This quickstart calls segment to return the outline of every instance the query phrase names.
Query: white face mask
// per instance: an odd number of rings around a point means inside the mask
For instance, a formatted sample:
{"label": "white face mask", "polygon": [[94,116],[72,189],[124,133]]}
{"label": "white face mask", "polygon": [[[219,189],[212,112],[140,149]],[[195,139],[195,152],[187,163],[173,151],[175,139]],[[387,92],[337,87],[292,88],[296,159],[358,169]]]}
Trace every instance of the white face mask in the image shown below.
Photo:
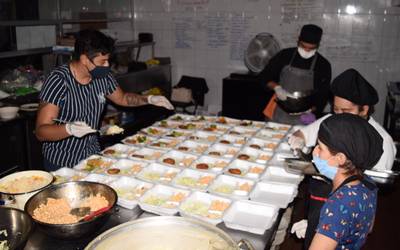
{"label": "white face mask", "polygon": [[302,47],[298,47],[298,52],[302,58],[307,59],[308,59],[314,56],[317,50],[317,49],[312,50],[308,51],[304,50]]}

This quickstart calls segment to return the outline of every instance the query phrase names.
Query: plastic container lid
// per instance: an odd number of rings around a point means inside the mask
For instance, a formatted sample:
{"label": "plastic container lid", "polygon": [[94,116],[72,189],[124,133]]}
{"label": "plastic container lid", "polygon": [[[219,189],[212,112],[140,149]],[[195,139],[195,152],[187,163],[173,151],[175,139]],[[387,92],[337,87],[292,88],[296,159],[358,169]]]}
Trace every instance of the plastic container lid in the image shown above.
{"label": "plastic container lid", "polygon": [[250,194],[250,199],[254,201],[270,204],[282,208],[286,208],[290,202],[292,202],[294,198],[297,194],[297,186],[292,184],[288,184],[268,182],[258,182],[253,190]]}
{"label": "plastic container lid", "polygon": [[292,184],[297,185],[303,180],[303,176],[298,174],[288,173],[284,168],[280,167],[272,166],[268,166],[264,174],[261,178],[263,180],[272,182],[276,182]]}

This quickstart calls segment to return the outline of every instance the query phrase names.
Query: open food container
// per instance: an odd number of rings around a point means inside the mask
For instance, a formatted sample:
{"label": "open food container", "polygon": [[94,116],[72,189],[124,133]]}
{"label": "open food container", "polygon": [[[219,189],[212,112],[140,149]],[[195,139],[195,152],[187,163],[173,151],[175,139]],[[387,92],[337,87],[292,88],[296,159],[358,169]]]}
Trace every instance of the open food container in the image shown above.
{"label": "open food container", "polygon": [[148,148],[144,147],[128,155],[129,159],[136,160],[142,160],[150,162],[154,162],[158,160],[161,156],[165,154],[166,152],[165,150]]}
{"label": "open food container", "polygon": [[197,155],[190,154],[175,150],[171,150],[164,155],[160,158],[159,157],[159,162],[166,165],[171,166],[185,168],[189,167],[198,157]]}
{"label": "open food container", "polygon": [[220,134],[216,133],[207,132],[203,131],[197,131],[187,138],[189,139],[198,142],[211,144],[212,143],[216,142],[220,136]]}
{"label": "open food container", "polygon": [[208,188],[207,187],[208,192],[223,196],[226,196],[237,199],[248,199],[251,191],[255,185],[255,181],[243,178],[241,178],[225,175],[219,175],[212,183]]}
{"label": "open food container", "polygon": [[264,128],[264,129],[268,130],[277,131],[275,132],[285,133],[289,132],[292,126],[288,124],[277,123],[273,122],[266,122]]}
{"label": "open food container", "polygon": [[238,125],[242,127],[243,127],[258,128],[256,129],[263,128],[265,126],[265,122],[258,121],[246,120],[241,120],[239,124]]}
{"label": "open food container", "polygon": [[279,143],[279,142],[272,140],[266,140],[258,138],[252,138],[247,142],[246,146],[251,148],[266,151],[273,151],[277,149],[280,144]]}
{"label": "open food container", "polygon": [[154,127],[160,127],[168,129],[174,129],[178,128],[179,125],[183,124],[183,121],[177,121],[165,120],[161,120],[163,121],[159,121],[153,124]]}
{"label": "open food container", "polygon": [[276,220],[278,214],[279,208],[273,205],[265,204],[256,202],[244,200],[234,201],[230,208],[226,212],[223,218],[224,223],[227,227],[232,229],[239,230],[256,234],[263,235],[273,224]]}
{"label": "open food container", "polygon": [[180,189],[168,186],[162,185],[156,185],[143,195],[139,200],[139,204],[142,210],[152,213],[160,215],[174,215],[178,213],[178,208],[182,201],[187,198],[190,193],[189,190]]}
{"label": "open food container", "polygon": [[150,136],[159,137],[165,135],[170,131],[169,129],[161,128],[162,127],[149,126],[149,127],[142,129],[140,132],[146,135]]}
{"label": "open food container", "polygon": [[202,123],[190,122],[185,122],[181,124],[176,128],[178,128],[184,130],[197,130],[201,129],[206,125]]}
{"label": "open food container", "polygon": [[176,187],[189,189],[206,190],[210,183],[215,179],[216,175],[212,173],[199,171],[190,169],[185,169],[180,173],[176,176],[172,182],[172,185],[176,186]]}
{"label": "open food container", "polygon": [[101,173],[105,173],[106,170],[113,164],[117,161],[116,159],[108,158],[103,156],[97,155],[93,155],[83,160],[75,166],[73,168],[77,170],[89,172]]}
{"label": "open food container", "polygon": [[258,131],[258,132],[255,136],[262,139],[269,140],[277,141],[279,142],[285,137],[286,133],[279,132],[273,131],[275,130],[266,129],[262,129]]}
{"label": "open food container", "polygon": [[239,177],[244,177],[252,179],[257,180],[261,177],[267,167],[263,164],[260,164],[242,160],[236,159],[229,164],[229,166],[224,169],[224,173],[228,175]]}
{"label": "open food container", "polygon": [[182,216],[196,218],[207,222],[211,224],[215,225],[222,222],[222,218],[225,212],[229,207],[232,202],[232,200],[218,196],[206,193],[195,191],[181,204],[179,208],[179,212]]}
{"label": "open food container", "polygon": [[139,133],[132,136],[127,137],[121,141],[125,144],[130,145],[140,146],[145,145],[146,145],[157,139],[157,137],[150,136],[143,134]]}
{"label": "open food container", "polygon": [[140,172],[138,173],[136,177],[142,180],[155,183],[167,183],[171,182],[174,177],[181,171],[181,169],[167,166],[157,163],[152,163],[149,165]]}
{"label": "open food container", "polygon": [[140,148],[136,147],[135,147],[124,144],[119,144],[119,143],[105,149],[101,152],[102,154],[103,155],[107,157],[118,158],[124,158],[128,157],[129,154],[134,152]]}
{"label": "open food container", "polygon": [[158,138],[160,139],[154,141],[149,144],[148,143],[148,147],[159,149],[167,150],[173,148],[180,143],[181,143],[182,140],[178,139]]}
{"label": "open food container", "polygon": [[219,123],[217,124],[223,124],[231,126],[238,126],[240,124],[241,120],[227,117],[221,116],[217,117],[214,117],[214,120],[209,122]]}
{"label": "open food container", "polygon": [[208,149],[210,145],[206,143],[196,142],[197,141],[186,140],[177,146],[175,149],[179,151],[188,153],[197,154],[202,154]]}
{"label": "open food container", "polygon": [[188,121],[192,121],[190,120],[194,117],[192,115],[180,114],[176,114],[171,116],[166,120],[173,121],[181,122]]}
{"label": "open food container", "polygon": [[268,182],[258,182],[255,187],[250,194],[250,199],[254,201],[270,204],[276,206],[280,208],[286,208],[291,201],[297,196],[297,185],[291,184],[280,183]]}
{"label": "open food container", "polygon": [[259,130],[258,128],[242,127],[233,127],[228,133],[228,134],[241,136],[250,137],[254,136],[257,132]]}
{"label": "open food container", "polygon": [[253,148],[247,147],[242,148],[240,151],[236,156],[237,159],[255,162],[258,163],[263,164],[265,165],[268,161],[272,159],[273,154],[272,152],[259,150]]}
{"label": "open food container", "polygon": [[216,133],[221,134],[227,133],[231,128],[231,126],[225,125],[214,123],[207,123],[202,129],[203,131],[208,132]]}
{"label": "open food container", "polygon": [[191,168],[194,169],[204,171],[210,171],[215,173],[219,173],[222,172],[225,167],[229,165],[230,159],[212,157],[208,156],[202,156],[191,164]]}
{"label": "open food container", "polygon": [[218,157],[222,157],[230,159],[232,158],[239,152],[240,148],[223,144],[220,144],[218,143],[213,145],[207,150],[206,154],[210,156]]}
{"label": "open food container", "polygon": [[226,145],[236,146],[237,147],[241,147],[247,142],[248,138],[243,136],[228,135],[224,135],[219,138],[218,143]]}
{"label": "open food container", "polygon": [[129,209],[134,209],[138,205],[138,201],[149,189],[153,187],[153,184],[139,180],[129,177],[122,177],[110,183],[110,185],[116,192],[118,196],[117,204],[122,207]]}
{"label": "open food container", "polygon": [[69,181],[77,181],[81,180],[89,174],[86,172],[75,170],[67,167],[63,167],[53,172],[52,173],[54,177],[55,178],[54,183],[55,184],[63,183]]}
{"label": "open food container", "polygon": [[148,163],[143,161],[138,161],[126,159],[122,159],[120,160],[119,160],[107,169],[106,173],[107,175],[116,176],[135,176],[144,168],[148,165]]}
{"label": "open food container", "polygon": [[178,139],[183,140],[187,137],[193,134],[194,132],[194,131],[178,129],[173,129],[168,132],[168,133],[164,135],[164,137],[169,138],[174,138]]}
{"label": "open food container", "polygon": [[118,179],[118,177],[116,176],[110,176],[102,174],[92,173],[91,173],[82,179],[83,181],[87,181],[91,182],[107,184],[107,185],[114,181]]}
{"label": "open food container", "polygon": [[262,175],[261,179],[264,181],[285,183],[297,185],[303,180],[303,176],[298,174],[288,173],[284,168],[275,166],[268,166],[264,174]]}

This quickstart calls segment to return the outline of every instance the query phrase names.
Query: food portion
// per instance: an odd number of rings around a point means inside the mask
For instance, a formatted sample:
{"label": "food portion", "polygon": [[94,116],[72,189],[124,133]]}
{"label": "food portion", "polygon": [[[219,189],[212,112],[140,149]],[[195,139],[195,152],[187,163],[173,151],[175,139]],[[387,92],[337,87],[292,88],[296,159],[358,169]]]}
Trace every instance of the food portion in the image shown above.
{"label": "food portion", "polygon": [[134,187],[127,187],[129,186],[121,187],[114,187],[115,192],[116,191],[119,198],[122,199],[131,200],[129,201],[137,200],[150,188],[144,185],[138,185]]}
{"label": "food portion", "polygon": [[228,162],[223,160],[219,160],[219,159],[214,161],[206,160],[202,160],[200,159],[196,165],[193,167],[200,170],[207,170],[209,169],[215,171],[219,171],[221,170],[228,165]]}
{"label": "food portion", "polygon": [[39,189],[49,184],[50,180],[41,176],[26,176],[22,177],[16,178],[15,179],[4,182],[0,184],[0,192],[7,193],[20,193],[31,192],[31,191]]}
{"label": "food portion", "polygon": [[107,129],[105,134],[107,135],[111,135],[123,133],[124,131],[124,129],[116,125],[111,125],[113,126],[108,127],[108,129]]}
{"label": "food portion", "polygon": [[194,200],[188,201],[181,205],[181,209],[185,212],[191,214],[197,215],[203,217],[211,219],[218,219],[222,218],[223,212],[229,207],[230,203],[221,200],[215,199],[210,202],[211,203],[200,201]]}
{"label": "food portion", "polygon": [[136,134],[136,135],[129,137],[124,140],[124,143],[131,144],[145,144],[151,142],[151,140],[148,136],[139,134]]}
{"label": "food portion", "polygon": [[174,180],[175,184],[182,186],[193,188],[201,189],[205,189],[210,183],[214,178],[214,176],[205,174],[206,175],[200,176],[187,176],[183,175]]}
{"label": "food portion", "polygon": [[196,158],[188,155],[181,155],[173,157],[171,153],[171,156],[167,156],[166,154],[166,158],[163,158],[162,161],[165,164],[181,167],[189,167]]}
{"label": "food portion", "polygon": [[167,195],[155,194],[150,195],[144,198],[143,202],[149,205],[161,207],[166,208],[175,208],[179,205],[182,200],[186,198],[186,194],[181,192],[177,192],[173,194],[168,196]]}
{"label": "food portion", "polygon": [[232,195],[230,194],[241,195],[247,195],[250,191],[253,185],[251,182],[247,181],[240,182],[236,181],[235,183],[222,183],[224,182],[213,184],[212,189],[214,192],[226,195]]}
{"label": "food portion", "polygon": [[89,171],[93,171],[97,169],[104,169],[110,167],[113,163],[114,162],[110,160],[105,158],[100,157],[97,157],[86,160],[86,161],[82,169],[82,170]]}

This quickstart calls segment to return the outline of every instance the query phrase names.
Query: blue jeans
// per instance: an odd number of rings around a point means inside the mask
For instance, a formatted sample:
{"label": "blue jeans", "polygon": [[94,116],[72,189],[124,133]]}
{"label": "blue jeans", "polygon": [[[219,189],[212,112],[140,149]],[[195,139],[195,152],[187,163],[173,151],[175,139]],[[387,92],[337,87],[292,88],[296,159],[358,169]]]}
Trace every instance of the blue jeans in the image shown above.
{"label": "blue jeans", "polygon": [[45,158],[43,160],[43,165],[45,170],[50,172],[51,171],[55,171],[63,167],[52,163]]}

